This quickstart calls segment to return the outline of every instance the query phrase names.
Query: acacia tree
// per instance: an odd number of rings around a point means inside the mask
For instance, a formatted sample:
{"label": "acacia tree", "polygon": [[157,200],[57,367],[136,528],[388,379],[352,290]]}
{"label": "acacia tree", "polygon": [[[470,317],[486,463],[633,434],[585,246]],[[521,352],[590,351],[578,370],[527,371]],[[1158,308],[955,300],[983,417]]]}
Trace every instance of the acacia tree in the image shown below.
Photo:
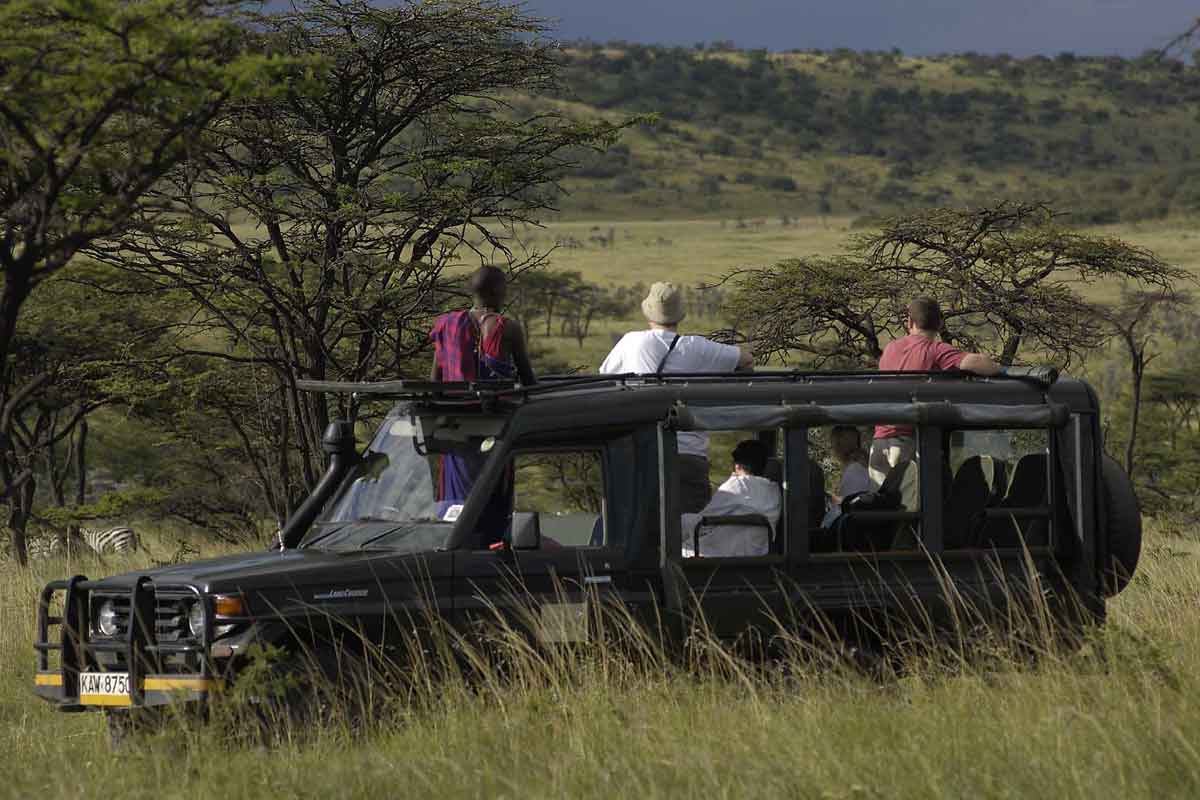
{"label": "acacia tree", "polygon": [[23,376],[13,352],[21,309],[37,287],[71,263],[91,242],[120,232],[135,209],[142,208],[147,192],[163,174],[196,152],[200,131],[231,98],[252,96],[270,84],[271,60],[245,53],[243,30],[232,18],[244,3],[232,0],[10,0],[0,5],[0,365],[0,495],[20,505],[13,495],[31,496],[32,469],[13,451],[12,421],[51,388],[51,372]]}
{"label": "acacia tree", "polygon": [[[278,481],[279,464],[288,462],[291,439],[280,427],[289,424],[269,369],[175,352],[166,354],[165,379],[171,389],[139,404],[136,410],[136,421],[152,429],[157,448],[166,453],[153,475],[152,487],[162,492],[155,512],[181,521],[232,542],[243,541],[256,535],[263,517],[264,498],[269,509],[286,508],[289,500],[279,496],[286,489]],[[273,450],[253,443],[278,440],[280,448]]]}
{"label": "acacia tree", "polygon": [[716,333],[721,339],[738,340],[739,331],[752,339],[756,358],[786,360],[790,353],[799,353],[816,366],[853,366],[877,363],[887,340],[901,331],[897,319],[897,299],[908,289],[898,272],[867,270],[859,260],[847,256],[832,258],[787,259],[770,268],[742,270],[729,275],[735,288],[725,308],[737,327]]}
{"label": "acacia tree", "polygon": [[1190,305],[1190,298],[1172,291],[1160,289],[1155,291],[1123,291],[1118,302],[1100,309],[1100,317],[1121,346],[1127,359],[1130,380],[1131,404],[1124,459],[1125,472],[1132,476],[1136,465],[1135,454],[1141,411],[1143,391],[1147,368],[1161,353],[1152,351],[1158,337],[1163,331],[1163,315],[1172,311],[1178,311]]}
{"label": "acacia tree", "polygon": [[1182,432],[1194,430],[1200,426],[1200,378],[1193,362],[1147,375],[1143,388],[1147,402],[1163,407],[1170,422],[1168,429],[1168,443],[1170,451],[1175,451]]}
{"label": "acacia tree", "polygon": [[837,259],[789,261],[766,269],[742,271],[731,276],[736,288],[730,307],[739,332],[753,340],[758,354],[785,358],[791,353],[873,367],[880,356],[883,333],[893,337],[901,332],[908,298],[927,294],[940,300],[945,320],[942,336],[962,348],[992,353],[1002,364],[1014,364],[1023,348],[1066,363],[1105,342],[1110,334],[1101,316],[1080,290],[1089,283],[1116,279],[1167,292],[1187,274],[1163,262],[1150,251],[1112,238],[1085,234],[1065,227],[1050,208],[1042,204],[1004,203],[973,210],[933,209],[886,220],[880,231],[854,238],[848,255]]}
{"label": "acacia tree", "polygon": [[554,87],[558,68],[555,46],[543,38],[544,26],[517,8],[487,1],[409,3],[381,9],[364,0],[316,0],[257,22],[266,48],[320,64],[291,74],[278,98],[233,105],[210,126],[207,153],[176,170],[152,193],[156,204],[173,209],[175,222],[148,219],[133,232],[95,255],[128,266],[189,294],[197,307],[196,327],[220,331],[221,347],[192,347],[189,351],[268,372],[281,406],[267,413],[286,422],[263,431],[264,438],[246,437],[247,456],[257,447],[290,454],[287,461],[276,465],[278,490],[266,497],[279,519],[287,516],[299,488],[313,486],[323,463],[318,439],[331,414],[325,398],[297,391],[298,379],[361,380],[403,374],[427,345],[427,322],[457,290],[446,272],[468,256],[478,263],[500,261],[515,271],[541,263],[543,254],[520,252],[515,244],[515,226],[533,222],[554,203],[556,178],[570,165],[566,154],[583,146],[605,146],[620,128],[608,123],[578,123],[550,113],[521,118],[505,101],[515,93],[539,93]]}
{"label": "acacia tree", "polygon": [[[86,477],[86,422],[89,414],[111,403],[135,404],[148,392],[162,391],[161,362],[156,357],[158,346],[171,327],[163,318],[172,310],[146,291],[146,286],[130,285],[128,277],[97,265],[82,264],[46,282],[29,301],[11,343],[13,362],[9,370],[24,390],[11,394],[0,415],[0,432],[10,444],[0,458],[0,474],[8,484],[21,487],[10,497],[8,523],[14,556],[23,565],[26,557],[25,537],[27,524],[34,517],[37,489],[42,478],[56,504],[66,505],[65,481],[72,472],[76,475],[75,502],[81,505]],[[108,298],[107,290],[120,291],[120,298]]]}

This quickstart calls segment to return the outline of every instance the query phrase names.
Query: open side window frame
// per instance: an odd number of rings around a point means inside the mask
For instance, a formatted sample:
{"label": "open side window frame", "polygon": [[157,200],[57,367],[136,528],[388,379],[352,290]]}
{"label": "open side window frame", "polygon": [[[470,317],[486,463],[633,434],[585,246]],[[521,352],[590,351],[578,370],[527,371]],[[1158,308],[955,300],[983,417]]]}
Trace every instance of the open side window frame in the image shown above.
{"label": "open side window frame", "polygon": [[[508,464],[512,464],[515,471],[515,459],[522,455],[559,452],[570,453],[581,453],[592,452],[599,455],[603,487],[601,516],[607,537],[610,522],[609,509],[611,502],[607,443],[602,441],[590,442],[583,445],[551,442],[543,443],[499,440],[491,458],[469,493],[464,513],[456,522],[451,541],[451,548],[485,553],[485,549],[474,546],[476,526],[482,509],[494,488],[503,477],[503,473]],[[628,542],[619,547],[610,546],[572,545],[568,549],[594,551],[607,550],[618,551],[627,548]],[[514,513],[516,501],[514,493]]]}
{"label": "open side window frame", "polygon": [[[514,513],[516,513],[519,497],[516,492],[516,460],[522,456],[560,453],[579,454],[595,453],[598,457],[602,487],[600,515],[607,542],[610,522],[609,508],[611,504],[608,456],[608,444],[591,442],[584,445],[555,444],[545,445],[523,445],[519,443],[510,451],[509,457],[513,464],[514,476]],[[623,548],[624,544],[619,548],[607,544],[595,546],[590,544],[584,545],[563,545],[564,549],[579,550],[618,550]]]}
{"label": "open side window frame", "polygon": [[[766,554],[754,556],[702,556],[682,557],[682,543],[692,539],[692,533],[682,528],[682,513],[678,512],[678,498],[681,491],[674,462],[677,451],[672,454],[672,472],[675,476],[669,488],[675,493],[676,525],[679,530],[679,543],[677,549],[679,564],[692,568],[699,566],[710,567],[728,566],[733,567],[783,567],[788,563],[790,522],[793,517],[790,505],[790,463],[790,444],[787,438],[787,428],[781,427],[760,429],[758,433],[769,432],[775,435],[770,440],[778,446],[778,436],[783,436],[782,460],[783,478],[780,484],[781,498],[780,519],[772,533],[769,550]],[[660,492],[666,497],[667,484],[660,481]],[[737,432],[751,433],[749,429]]]}
{"label": "open side window frame", "polygon": [[[798,520],[791,535],[794,545],[793,564],[836,564],[848,561],[860,562],[864,558],[895,561],[926,560],[930,552],[936,552],[926,544],[931,516],[926,513],[934,501],[941,503],[940,478],[935,488],[925,472],[933,459],[921,457],[930,452],[929,444],[930,430],[936,435],[937,427],[917,426],[916,456],[912,462],[918,469],[918,484],[921,509],[917,511],[900,510],[892,511],[864,511],[854,512],[858,518],[897,522],[916,521],[920,527],[920,540],[925,546],[906,550],[841,550],[813,552],[811,548],[812,532],[808,524],[810,496],[808,492],[803,492],[793,516]],[[812,462],[809,452],[811,426],[789,428],[789,447],[794,450],[793,460],[802,463],[803,467],[797,470],[797,476],[808,480]],[[933,517],[941,524],[941,508]],[[939,526],[937,538],[940,549],[941,530]]]}
{"label": "open side window frame", "polygon": [[[1059,446],[1054,428],[1038,426],[997,428],[989,425],[957,425],[951,428],[926,423],[917,428],[917,459],[921,507],[918,512],[896,511],[864,512],[879,520],[917,520],[920,526],[920,548],[907,550],[892,550],[812,552],[808,517],[810,498],[807,492],[793,492],[789,507],[791,524],[788,533],[790,544],[789,564],[799,566],[811,563],[831,564],[868,559],[879,561],[925,561],[931,556],[952,560],[978,560],[989,557],[1016,557],[1028,552],[1031,556],[1046,557],[1056,555],[1061,543],[1062,510],[1055,504],[1067,501],[1058,482]],[[1019,430],[1045,430],[1048,443],[1047,497],[1049,501],[1045,507],[1002,509],[980,509],[991,516],[1006,518],[1014,514],[1019,517],[1045,519],[1049,527],[1049,544],[1029,547],[973,547],[949,550],[945,549],[944,511],[946,496],[941,466],[949,455],[943,445],[943,432],[947,430]],[[788,459],[797,466],[788,473],[790,481],[807,480],[811,462],[808,451],[810,427],[788,428]]]}
{"label": "open side window frame", "polygon": [[[981,510],[985,519],[1043,519],[1047,524],[1047,544],[999,547],[966,547],[949,550],[943,548],[936,552],[945,560],[978,560],[993,557],[1009,558],[1021,557],[1027,552],[1034,557],[1045,557],[1057,555],[1061,544],[1061,524],[1068,502],[1064,487],[1059,484],[1060,464],[1060,445],[1054,427],[1017,427],[999,428],[983,426],[960,426],[950,429],[954,431],[965,430],[987,431],[1004,430],[1037,430],[1046,433],[1047,448],[1045,505],[1039,506],[1004,508],[998,507],[986,507]],[[948,458],[949,453],[940,453],[939,458]]]}

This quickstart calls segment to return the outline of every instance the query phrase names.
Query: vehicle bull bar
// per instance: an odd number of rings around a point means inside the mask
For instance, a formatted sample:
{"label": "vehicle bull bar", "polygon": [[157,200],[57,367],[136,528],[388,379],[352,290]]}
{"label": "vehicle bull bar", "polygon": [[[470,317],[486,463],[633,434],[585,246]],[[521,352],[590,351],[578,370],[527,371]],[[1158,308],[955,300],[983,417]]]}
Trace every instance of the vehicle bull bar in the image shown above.
{"label": "vehicle bull bar", "polygon": [[[37,624],[35,692],[65,712],[83,711],[103,705],[135,707],[163,705],[180,700],[203,700],[209,691],[220,686],[220,681],[214,678],[208,656],[214,618],[198,589],[185,585],[156,586],[148,576],[139,577],[128,592],[129,616],[126,630],[113,637],[92,638],[89,610],[92,591],[96,589],[85,576],[76,575],[68,579],[49,582],[41,591],[38,604]],[[198,642],[159,642],[157,632],[157,600],[160,593],[194,596],[204,609],[204,625]],[[80,674],[101,669],[96,653],[124,653],[129,687],[128,702],[83,702],[80,693]],[[198,672],[163,672],[164,655],[197,655]],[[61,616],[51,614],[52,602],[59,591],[64,593]],[[56,670],[51,664],[51,652],[60,652],[60,662]],[[120,597],[120,592],[104,587],[104,597]],[[52,630],[56,626],[59,634],[52,640]]]}

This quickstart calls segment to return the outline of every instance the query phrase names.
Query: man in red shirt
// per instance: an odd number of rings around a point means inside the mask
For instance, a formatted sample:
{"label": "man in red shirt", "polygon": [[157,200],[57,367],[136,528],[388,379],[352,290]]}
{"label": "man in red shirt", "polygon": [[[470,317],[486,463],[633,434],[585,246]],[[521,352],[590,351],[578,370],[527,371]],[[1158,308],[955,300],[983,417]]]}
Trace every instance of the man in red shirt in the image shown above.
{"label": "man in red shirt", "polygon": [[[880,371],[938,371],[956,369],[980,375],[996,375],[1001,369],[989,356],[977,353],[966,353],[937,338],[942,326],[942,315],[938,301],[927,297],[918,297],[910,302],[907,309],[906,327],[909,335],[891,342],[885,347],[879,363]],[[874,487],[880,485],[892,467],[901,461],[914,459],[916,447],[913,428],[905,425],[878,425],[875,430],[869,461],[869,474]],[[915,486],[905,488],[906,507],[915,507]]]}

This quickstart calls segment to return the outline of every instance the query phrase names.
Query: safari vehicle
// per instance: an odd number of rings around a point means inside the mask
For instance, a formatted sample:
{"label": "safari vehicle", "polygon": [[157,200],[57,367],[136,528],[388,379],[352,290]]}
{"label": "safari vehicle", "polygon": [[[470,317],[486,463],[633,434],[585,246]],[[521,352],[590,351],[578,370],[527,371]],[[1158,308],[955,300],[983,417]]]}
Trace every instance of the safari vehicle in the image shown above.
{"label": "safari vehicle", "polygon": [[[419,619],[436,618],[467,632],[482,615],[503,613],[518,592],[540,615],[560,617],[559,638],[586,638],[589,603],[620,602],[634,619],[659,620],[668,641],[702,613],[710,632],[728,641],[769,630],[798,609],[834,620],[939,606],[950,581],[961,594],[1001,605],[1012,584],[1033,569],[1047,592],[1096,622],[1104,620],[1106,598],[1120,591],[1133,573],[1140,548],[1140,516],[1127,476],[1102,452],[1097,397],[1086,383],[1037,370],[988,378],[951,373],[850,373],[759,372],[740,375],[595,376],[548,380],[534,387],[396,382],[377,384],[309,383],[308,390],[344,392],[393,403],[366,451],[357,453],[351,423],[334,422],[324,435],[329,470],[281,533],[279,549],[153,569],[96,580],[78,576],[45,586],[38,610],[36,692],[63,711],[131,708],[204,701],[223,684],[236,680],[250,645],[349,647],[327,636],[331,617],[376,642],[395,642]],[[736,523],[767,526],[768,551],[748,557],[684,557],[683,543],[721,526],[720,518],[682,529],[676,461],[679,434],[707,433],[714,474],[725,473],[732,443],[752,436],[768,444],[783,500],[781,520],[739,518]],[[832,425],[858,426],[866,441],[880,422],[912,425],[915,452],[896,465],[873,496],[846,499],[836,524],[821,526],[837,476],[824,451]],[[452,497],[447,476],[454,460],[473,469],[466,497]]]}

